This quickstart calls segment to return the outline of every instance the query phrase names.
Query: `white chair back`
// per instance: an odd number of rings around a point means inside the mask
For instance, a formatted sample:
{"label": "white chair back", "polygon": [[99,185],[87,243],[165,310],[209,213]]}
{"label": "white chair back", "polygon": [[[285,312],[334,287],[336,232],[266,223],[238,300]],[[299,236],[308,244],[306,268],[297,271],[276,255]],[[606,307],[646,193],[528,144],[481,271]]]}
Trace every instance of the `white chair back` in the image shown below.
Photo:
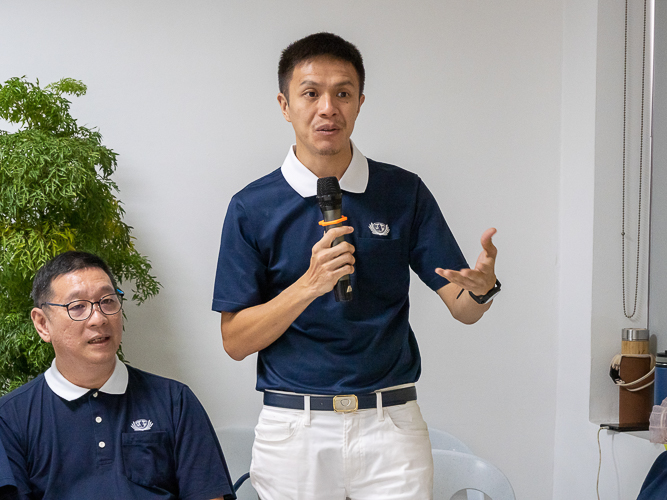
{"label": "white chair back", "polygon": [[453,435],[439,429],[429,428],[429,435],[433,449],[453,451],[456,451],[473,455],[474,454],[467,445]]}
{"label": "white chair back", "polygon": [[499,469],[490,463],[476,456],[461,452],[440,450],[433,449],[434,469],[434,500],[450,500],[459,491],[469,489],[477,490],[484,493],[493,500],[515,500],[515,496],[509,480]]}
{"label": "white chair back", "polygon": [[[474,455],[470,448],[458,438],[447,432],[437,429],[429,428],[429,434],[433,450],[434,449],[440,450],[455,451]],[[484,493],[476,490],[469,490],[466,492],[467,500],[485,500]]]}

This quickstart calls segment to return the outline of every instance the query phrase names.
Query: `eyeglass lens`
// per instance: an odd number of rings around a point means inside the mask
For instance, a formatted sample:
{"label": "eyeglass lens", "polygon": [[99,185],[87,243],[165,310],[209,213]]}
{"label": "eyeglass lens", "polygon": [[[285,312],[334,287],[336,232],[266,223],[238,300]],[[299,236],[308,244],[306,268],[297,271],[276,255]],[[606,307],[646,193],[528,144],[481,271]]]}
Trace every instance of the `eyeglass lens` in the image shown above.
{"label": "eyeglass lens", "polygon": [[86,300],[78,300],[70,303],[67,308],[68,313],[73,320],[80,320],[87,319],[91,314],[95,303],[98,303],[100,308],[101,312],[107,315],[112,315],[117,313],[120,311],[122,304],[120,297],[115,293],[103,297],[98,301],[94,303]]}

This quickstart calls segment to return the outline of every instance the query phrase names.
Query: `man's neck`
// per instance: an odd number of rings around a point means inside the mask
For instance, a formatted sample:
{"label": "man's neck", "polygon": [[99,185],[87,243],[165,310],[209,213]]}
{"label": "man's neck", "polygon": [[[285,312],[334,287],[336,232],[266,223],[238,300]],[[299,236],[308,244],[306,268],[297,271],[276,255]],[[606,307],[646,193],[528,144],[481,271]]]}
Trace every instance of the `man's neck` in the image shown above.
{"label": "man's neck", "polygon": [[340,181],[349,166],[352,159],[352,146],[343,150],[336,154],[332,155],[324,155],[312,154],[304,147],[300,148],[297,142],[295,154],[298,160],[319,178],[334,176]]}
{"label": "man's neck", "polygon": [[114,372],[116,363],[114,358],[113,364],[108,365],[76,366],[69,366],[69,363],[61,361],[56,356],[56,367],[63,377],[71,383],[79,387],[90,389],[99,389],[105,384]]}

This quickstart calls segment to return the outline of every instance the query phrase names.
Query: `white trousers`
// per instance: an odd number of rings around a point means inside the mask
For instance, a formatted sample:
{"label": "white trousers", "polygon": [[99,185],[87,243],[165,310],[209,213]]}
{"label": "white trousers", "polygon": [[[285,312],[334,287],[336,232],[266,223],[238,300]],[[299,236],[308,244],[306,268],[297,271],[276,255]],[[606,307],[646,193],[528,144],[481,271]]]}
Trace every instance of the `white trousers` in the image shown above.
{"label": "white trousers", "polygon": [[252,484],[262,500],[390,500],[432,500],[433,464],[428,430],[416,401],[402,405],[345,413],[318,411],[294,410],[264,406],[258,421],[250,471]]}

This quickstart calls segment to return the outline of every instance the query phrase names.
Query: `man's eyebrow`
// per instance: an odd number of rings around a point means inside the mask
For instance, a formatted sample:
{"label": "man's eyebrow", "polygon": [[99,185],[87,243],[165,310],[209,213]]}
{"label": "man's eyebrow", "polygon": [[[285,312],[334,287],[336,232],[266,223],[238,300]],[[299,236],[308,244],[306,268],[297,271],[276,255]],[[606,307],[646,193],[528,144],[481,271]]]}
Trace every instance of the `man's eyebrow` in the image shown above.
{"label": "man's eyebrow", "polygon": [[312,80],[303,80],[299,85],[300,87],[307,86],[317,86],[321,85],[320,83]]}
{"label": "man's eyebrow", "polygon": [[[299,85],[300,87],[307,86],[322,86],[323,84],[319,82],[312,80],[303,80]],[[338,82],[333,85],[334,87],[353,86],[354,82],[350,80],[343,80],[345,81]]]}

